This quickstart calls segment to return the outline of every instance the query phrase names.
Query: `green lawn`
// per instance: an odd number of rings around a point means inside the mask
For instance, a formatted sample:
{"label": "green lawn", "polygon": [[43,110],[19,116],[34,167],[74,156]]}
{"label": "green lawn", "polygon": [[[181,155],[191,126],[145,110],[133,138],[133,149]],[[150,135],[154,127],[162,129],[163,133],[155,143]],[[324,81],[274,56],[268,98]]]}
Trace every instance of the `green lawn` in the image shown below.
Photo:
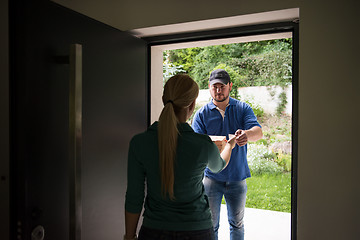
{"label": "green lawn", "polygon": [[248,190],[247,193],[246,207],[251,208],[263,209],[276,211],[287,212],[291,212],[291,173],[285,173],[283,174],[270,174],[254,175],[250,178],[247,179]]}

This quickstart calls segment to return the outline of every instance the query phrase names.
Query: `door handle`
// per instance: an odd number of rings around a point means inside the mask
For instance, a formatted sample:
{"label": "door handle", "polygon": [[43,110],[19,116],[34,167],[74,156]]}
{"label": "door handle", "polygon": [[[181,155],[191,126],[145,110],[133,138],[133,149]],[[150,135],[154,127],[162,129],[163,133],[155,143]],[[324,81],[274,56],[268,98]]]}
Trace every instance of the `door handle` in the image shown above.
{"label": "door handle", "polygon": [[82,216],[81,189],[81,165],[82,133],[82,45],[78,44],[72,44],[70,47],[69,66],[70,70],[69,85],[69,165],[70,177],[69,181],[70,197],[69,209],[70,213],[69,215],[70,219],[69,240],[81,240]]}
{"label": "door handle", "polygon": [[31,240],[43,240],[45,235],[45,231],[43,226],[39,225],[38,226],[34,228],[31,234]]}

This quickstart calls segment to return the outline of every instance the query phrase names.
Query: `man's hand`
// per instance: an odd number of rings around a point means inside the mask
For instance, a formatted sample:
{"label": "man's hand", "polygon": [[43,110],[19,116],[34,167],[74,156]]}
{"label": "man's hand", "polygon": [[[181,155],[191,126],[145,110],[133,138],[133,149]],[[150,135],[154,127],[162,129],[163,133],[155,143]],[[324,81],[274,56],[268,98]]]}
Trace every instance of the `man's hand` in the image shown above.
{"label": "man's hand", "polygon": [[248,138],[246,132],[244,130],[238,129],[235,133],[236,138],[236,142],[240,147],[246,145],[248,142]]}

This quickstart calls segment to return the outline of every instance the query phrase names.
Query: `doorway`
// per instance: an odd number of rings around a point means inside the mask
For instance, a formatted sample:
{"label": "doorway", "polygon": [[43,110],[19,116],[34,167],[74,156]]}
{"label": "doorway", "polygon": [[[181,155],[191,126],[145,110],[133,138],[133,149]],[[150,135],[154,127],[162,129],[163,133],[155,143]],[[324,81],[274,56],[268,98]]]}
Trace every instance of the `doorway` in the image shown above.
{"label": "doorway", "polygon": [[[215,37],[214,39],[210,39],[194,41],[176,41],[172,43],[164,43],[158,42],[150,47],[151,62],[150,89],[150,101],[151,105],[150,110],[150,123],[156,121],[163,107],[161,99],[163,84],[164,51],[171,51],[175,49],[182,49],[200,47],[214,46],[228,44],[253,42],[274,40],[277,39],[292,39],[293,44],[292,49],[292,63],[292,85],[290,89],[290,103],[288,102],[290,117],[286,121],[290,126],[291,132],[289,137],[291,143],[290,152],[291,160],[288,178],[290,188],[290,201],[289,206],[291,216],[286,216],[286,221],[282,223],[288,226],[285,227],[285,238],[280,238],[283,239],[296,239],[296,195],[297,163],[296,159],[297,139],[297,70],[297,35],[292,31],[268,32],[261,34],[249,34],[249,33],[235,37]],[[264,236],[259,236],[253,239],[263,239]],[[253,219],[259,224],[260,215],[257,219]],[[226,220],[222,227],[227,229]],[[247,222],[245,222],[245,229],[249,226]],[[264,232],[269,231],[264,228]],[[276,237],[276,235],[274,239],[281,239]],[[252,190],[249,188],[248,193]],[[247,214],[245,211],[245,219]],[[226,213],[222,216],[226,217]],[[255,216],[257,212],[252,215]],[[221,228],[219,232],[220,235]]]}

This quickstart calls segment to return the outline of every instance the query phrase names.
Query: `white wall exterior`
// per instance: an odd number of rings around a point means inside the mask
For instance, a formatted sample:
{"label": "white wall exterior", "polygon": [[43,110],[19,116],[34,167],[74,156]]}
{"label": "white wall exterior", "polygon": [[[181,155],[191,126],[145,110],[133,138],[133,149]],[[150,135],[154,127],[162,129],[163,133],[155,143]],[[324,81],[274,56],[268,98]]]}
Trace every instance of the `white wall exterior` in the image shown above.
{"label": "white wall exterior", "polygon": [[[277,106],[280,101],[278,97],[282,91],[282,87],[273,87],[260,86],[258,87],[247,87],[239,88],[239,95],[241,100],[248,100],[252,103],[256,104],[262,107],[265,113],[271,114],[275,114]],[[211,97],[210,93],[208,89],[200,90],[199,95],[197,99],[197,104],[202,105],[210,101]],[[287,96],[287,103],[285,111],[286,114],[291,115],[292,113],[292,87],[290,86],[285,89]],[[269,91],[269,88],[276,93],[272,97]]]}

